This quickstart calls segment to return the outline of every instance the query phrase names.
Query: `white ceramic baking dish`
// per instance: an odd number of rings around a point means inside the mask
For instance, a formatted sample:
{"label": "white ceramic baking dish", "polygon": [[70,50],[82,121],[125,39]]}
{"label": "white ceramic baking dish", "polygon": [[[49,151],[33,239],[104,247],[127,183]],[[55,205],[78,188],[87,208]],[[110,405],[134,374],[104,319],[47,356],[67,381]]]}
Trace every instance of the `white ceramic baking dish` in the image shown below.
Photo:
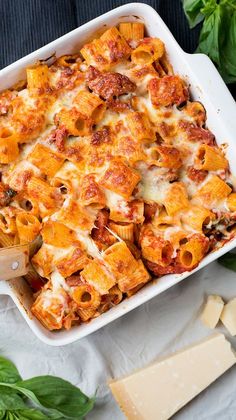
{"label": "white ceramic baking dish", "polygon": [[[93,20],[12,64],[0,71],[0,90],[4,89],[21,79],[25,77],[25,68],[40,59],[46,59],[54,53],[58,56],[77,52],[84,43],[98,34],[101,30],[124,21],[140,21],[144,22],[148,35],[160,37],[165,43],[168,54],[175,71],[185,78],[190,86],[192,98],[203,103],[207,111],[207,126],[215,133],[218,143],[228,143],[227,156],[230,162],[232,171],[236,173],[235,165],[236,159],[236,143],[235,139],[236,127],[236,108],[234,100],[213,64],[207,56],[200,54],[191,55],[184,52],[180,47],[156,11],[149,6],[141,3],[131,3],[115,9]],[[38,338],[50,345],[59,346],[71,343],[89,334],[128,312],[169,288],[216,259],[236,246],[236,238],[219,250],[208,255],[195,270],[179,275],[168,275],[149,284],[132,297],[90,322],[81,326],[75,326],[70,331],[48,332],[35,318],[31,317],[29,309],[32,299],[29,288],[22,278],[9,281],[0,281],[0,294],[10,296],[22,314],[29,326]]]}

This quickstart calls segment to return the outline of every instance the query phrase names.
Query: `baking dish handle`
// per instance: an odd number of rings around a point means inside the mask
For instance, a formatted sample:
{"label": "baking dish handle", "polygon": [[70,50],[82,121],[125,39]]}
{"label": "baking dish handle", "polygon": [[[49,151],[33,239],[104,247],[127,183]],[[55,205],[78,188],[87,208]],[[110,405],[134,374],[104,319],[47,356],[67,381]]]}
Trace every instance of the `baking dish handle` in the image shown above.
{"label": "baking dish handle", "polygon": [[[193,78],[197,78],[201,85],[202,92],[207,92],[208,99],[210,97],[211,104],[217,112],[224,120],[226,124],[225,125],[229,132],[235,132],[236,130],[235,103],[234,99],[223,80],[215,66],[208,56],[204,54],[192,54],[184,53],[186,58],[189,65],[189,69],[190,75],[194,71]],[[207,109],[209,104],[206,104]]]}
{"label": "baking dish handle", "polygon": [[0,284],[2,280],[8,280],[12,278],[19,277],[24,275],[28,272],[29,262],[29,245],[18,245],[20,246],[15,246],[7,248],[0,249]]}

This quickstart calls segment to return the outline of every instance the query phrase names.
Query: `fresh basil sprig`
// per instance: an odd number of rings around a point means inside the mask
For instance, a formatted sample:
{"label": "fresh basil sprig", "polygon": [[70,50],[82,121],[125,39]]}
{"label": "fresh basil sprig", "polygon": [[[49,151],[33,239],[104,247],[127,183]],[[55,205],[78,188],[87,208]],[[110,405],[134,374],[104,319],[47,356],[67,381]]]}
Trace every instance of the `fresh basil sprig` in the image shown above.
{"label": "fresh basil sprig", "polygon": [[17,369],[14,364],[10,361],[0,356],[0,382],[15,383],[21,380],[22,379]]}
{"label": "fresh basil sprig", "polygon": [[94,398],[89,398],[78,388],[67,381],[57,377],[51,376],[40,376],[23,381],[16,367],[12,362],[0,356],[0,420],[44,420],[48,419],[61,420],[65,419],[72,420],[80,420],[93,408],[94,402]]}
{"label": "fresh basil sprig", "polygon": [[218,262],[223,266],[231,270],[236,272],[236,254],[234,253],[227,253],[218,259]]}
{"label": "fresh basil sprig", "polygon": [[195,27],[198,24],[204,19],[204,15],[201,13],[201,9],[204,5],[203,0],[183,0],[183,5],[184,11],[188,20],[189,25],[191,29]]}
{"label": "fresh basil sprig", "polygon": [[200,33],[198,49],[195,51],[207,54],[216,65],[226,83],[231,83],[236,82],[236,0],[183,0],[183,7],[191,29],[203,21],[202,29]]}
{"label": "fresh basil sprig", "polygon": [[27,409],[0,411],[0,420],[48,420],[48,417],[41,412],[36,409],[32,409],[28,408]]}

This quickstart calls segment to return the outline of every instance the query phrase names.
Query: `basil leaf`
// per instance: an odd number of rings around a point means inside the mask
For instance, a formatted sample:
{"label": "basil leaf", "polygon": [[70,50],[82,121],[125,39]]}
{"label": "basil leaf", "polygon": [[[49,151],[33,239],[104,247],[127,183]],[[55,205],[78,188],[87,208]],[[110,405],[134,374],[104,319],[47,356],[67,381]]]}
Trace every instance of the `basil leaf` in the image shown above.
{"label": "basil leaf", "polygon": [[13,416],[12,412],[8,412],[6,411],[4,416],[3,419],[6,420],[13,420],[11,419],[15,420],[18,418],[15,416]]}
{"label": "basil leaf", "polygon": [[[76,387],[63,379],[51,376],[42,376],[23,381],[20,376],[14,364],[0,356],[0,420],[44,420],[48,419],[61,420],[65,419],[72,420],[77,420],[81,419],[93,408],[94,400],[89,398]],[[31,401],[31,405],[38,408],[29,408],[26,404],[27,399]]]}
{"label": "basil leaf", "polygon": [[219,264],[220,264],[225,267],[231,270],[236,272],[236,254],[232,253],[227,253],[218,259]]}
{"label": "basil leaf", "polygon": [[219,2],[218,1],[218,0],[207,0],[203,1],[204,5],[204,7],[202,7],[201,12],[205,17],[207,17],[213,12],[214,12]]}
{"label": "basil leaf", "polygon": [[225,13],[225,21],[224,25],[226,32],[224,43],[222,47],[221,54],[221,65],[220,70],[223,77],[226,83],[231,83],[236,82],[236,4],[235,6],[235,11],[232,11],[229,7]]}
{"label": "basil leaf", "polygon": [[14,411],[11,413],[17,417],[14,417],[20,420],[48,420],[48,417],[45,415],[40,411],[36,409],[26,408],[28,409]]}
{"label": "basil leaf", "polygon": [[7,420],[17,420],[20,418],[17,416],[18,415],[12,412],[6,412],[6,415],[4,419]]}
{"label": "basil leaf", "polygon": [[4,388],[3,389],[4,391],[8,393],[12,392],[14,395],[18,395],[18,393],[21,393],[29,399],[39,408],[43,409],[48,416],[48,418],[54,419],[58,419],[62,417],[61,416],[60,414],[57,410],[52,408],[48,409],[43,406],[37,398],[32,391],[23,387],[19,386],[16,384],[10,384],[0,383],[0,389]]}
{"label": "basil leaf", "polygon": [[40,411],[36,409],[30,408],[25,408],[27,409],[19,410],[13,410],[1,411],[0,409],[0,420],[12,420],[10,419],[19,420],[48,420],[49,418]]}
{"label": "basil leaf", "polygon": [[203,25],[200,34],[198,47],[196,51],[208,55],[216,65],[226,83],[231,83],[236,82],[236,0],[183,0],[183,8],[191,28],[195,26],[199,22],[203,21]]}
{"label": "basil leaf", "polygon": [[40,376],[27,380],[18,382],[16,387],[20,390],[24,389],[32,392],[41,405],[47,409],[52,409],[56,406],[55,414],[58,413],[64,418],[69,419],[82,419],[93,407],[94,403],[94,399],[91,399],[81,392],[80,389],[68,382],[60,378],[51,376]]}
{"label": "basil leaf", "polygon": [[205,18],[202,29],[200,33],[199,44],[196,52],[204,53],[208,55],[219,67],[220,65],[220,55],[221,43],[222,31],[224,31],[222,24],[224,19],[224,11],[221,5],[219,4],[215,7],[214,11]]}
{"label": "basil leaf", "polygon": [[21,380],[21,376],[20,376],[18,371],[14,364],[10,361],[0,356],[0,382],[15,383]]}
{"label": "basil leaf", "polygon": [[189,24],[190,28],[193,28],[198,24],[204,19],[204,15],[201,13],[201,9],[204,5],[203,0],[183,0],[183,8]]}
{"label": "basil leaf", "polygon": [[15,392],[9,392],[9,390],[7,389],[0,389],[0,410],[9,410],[25,408],[26,406],[24,402],[20,396]]}

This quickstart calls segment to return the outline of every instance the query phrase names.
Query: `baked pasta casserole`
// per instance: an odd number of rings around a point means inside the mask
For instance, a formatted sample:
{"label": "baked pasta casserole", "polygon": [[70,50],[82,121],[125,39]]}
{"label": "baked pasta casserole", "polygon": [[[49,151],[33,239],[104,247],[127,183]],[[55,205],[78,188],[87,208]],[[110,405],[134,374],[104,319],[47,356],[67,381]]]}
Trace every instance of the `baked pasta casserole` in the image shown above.
{"label": "baked pasta casserole", "polygon": [[122,23],[117,27],[110,27],[99,37],[84,45],[78,54],[64,56],[40,62],[26,69],[26,80],[0,93],[0,247],[32,242],[37,243],[27,278],[34,292],[32,312],[47,329],[56,330],[89,321],[135,293],[154,277],[172,273],[180,273],[194,269],[205,255],[233,237],[236,220],[236,194],[233,180],[225,154],[226,145],[217,146],[214,135],[206,127],[206,112],[202,104],[191,100],[187,84],[178,74],[174,74],[163,42],[157,38],[145,37],[143,23]]}

